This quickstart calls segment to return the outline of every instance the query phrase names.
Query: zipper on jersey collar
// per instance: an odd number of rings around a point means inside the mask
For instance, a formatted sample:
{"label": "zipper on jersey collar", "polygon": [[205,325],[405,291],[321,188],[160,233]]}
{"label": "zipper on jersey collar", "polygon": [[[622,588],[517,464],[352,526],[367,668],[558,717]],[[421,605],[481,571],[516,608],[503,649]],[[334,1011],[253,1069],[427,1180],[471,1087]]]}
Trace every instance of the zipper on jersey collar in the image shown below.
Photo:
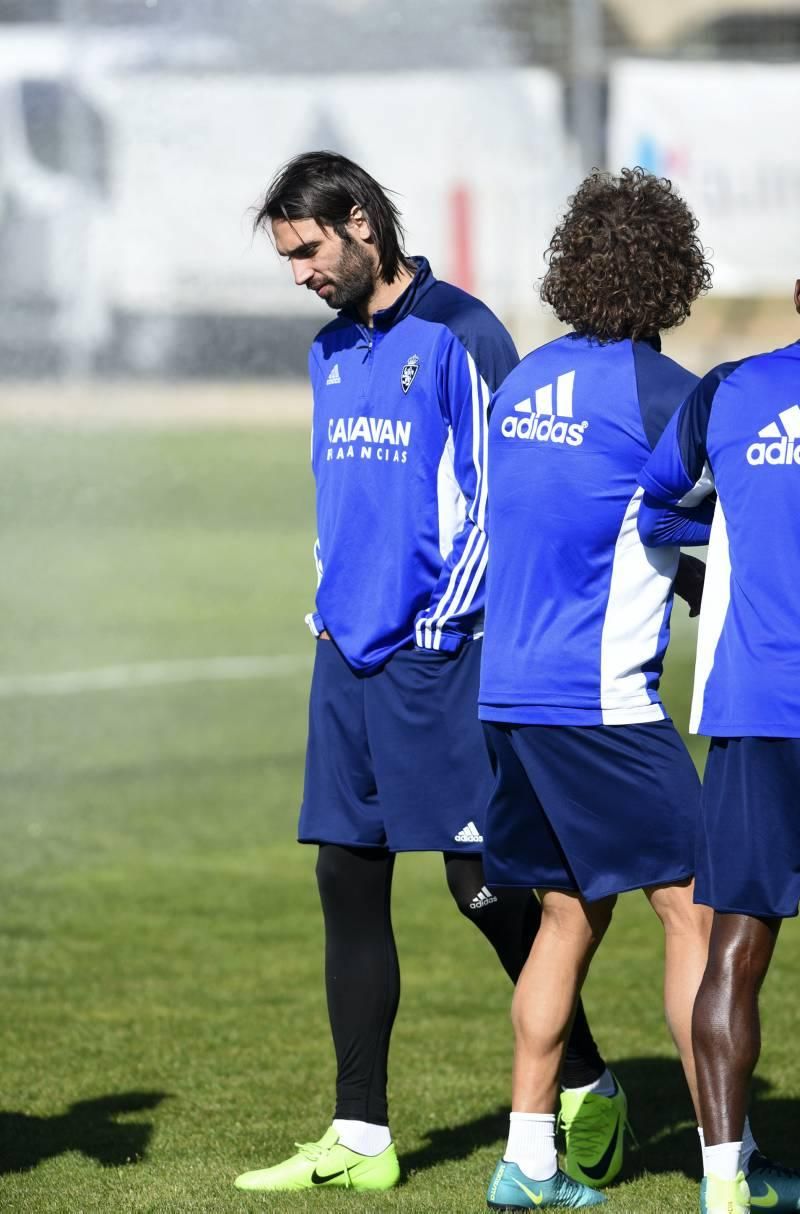
{"label": "zipper on jersey collar", "polygon": [[364,350],[364,354],[362,360],[362,364],[367,361],[375,343],[375,331],[359,322],[356,322],[358,331],[361,339],[356,345],[356,349]]}
{"label": "zipper on jersey collar", "polygon": [[383,331],[376,328],[370,328],[359,323],[357,326],[362,339],[356,344],[356,349],[364,350],[364,355],[362,360],[362,364],[367,363],[376,350],[378,344],[382,339],[384,335]]}

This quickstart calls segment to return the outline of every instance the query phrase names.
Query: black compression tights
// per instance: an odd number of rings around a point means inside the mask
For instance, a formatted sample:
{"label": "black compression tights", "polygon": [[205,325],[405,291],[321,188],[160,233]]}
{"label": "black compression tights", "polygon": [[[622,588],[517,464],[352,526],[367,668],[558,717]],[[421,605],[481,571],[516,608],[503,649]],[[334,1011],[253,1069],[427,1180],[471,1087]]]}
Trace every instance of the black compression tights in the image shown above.
{"label": "black compression tights", "polygon": [[[336,1116],[387,1125],[387,1063],[390,1038],[400,996],[400,976],[391,918],[391,889],[395,855],[380,849],[359,849],[326,844],[319,847],[317,876],[325,924],[325,967],[328,1008],[337,1061]],[[527,958],[540,921],[539,903],[531,892],[523,890],[494,891],[495,902],[479,896],[485,885],[481,856],[447,853],[444,857],[448,885],[461,912],[475,924],[491,944],[511,981],[515,982]],[[599,1077],[604,1067],[580,1004],[565,1058],[564,1081],[571,1086],[584,1086]]]}

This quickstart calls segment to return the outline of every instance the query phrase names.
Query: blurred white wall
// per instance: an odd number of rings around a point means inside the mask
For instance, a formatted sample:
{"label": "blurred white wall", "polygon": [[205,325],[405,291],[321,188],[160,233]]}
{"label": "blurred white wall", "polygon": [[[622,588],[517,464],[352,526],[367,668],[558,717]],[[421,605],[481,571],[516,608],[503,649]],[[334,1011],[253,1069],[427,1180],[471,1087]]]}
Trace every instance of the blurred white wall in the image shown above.
{"label": "blurred white wall", "polygon": [[[265,237],[250,235],[252,211],[277,166],[299,151],[331,147],[359,161],[397,195],[412,252],[427,254],[436,273],[480,295],[502,316],[524,348],[548,338],[557,327],[535,294],[552,228],[581,176],[576,131],[584,160],[606,132],[608,168],[637,163],[674,178],[701,219],[701,233],[717,267],[712,305],[727,315],[727,302],[782,296],[800,241],[800,143],[795,134],[800,65],[765,61],[794,46],[784,15],[800,11],[800,0],[675,0],[668,6],[616,0],[303,0],[276,15],[275,0],[164,0],[151,9],[127,0],[64,0],[60,22],[0,27],[0,375],[67,369],[80,376],[95,366],[107,374],[199,376],[302,373],[308,337],[327,317],[317,301],[296,288]],[[672,55],[645,60],[630,57],[648,44]],[[735,21],[716,42],[709,20]],[[714,63],[690,58],[711,45]],[[32,362],[17,359],[27,344],[36,350]],[[707,30],[691,45],[687,29]]]}
{"label": "blurred white wall", "polygon": [[797,116],[800,103],[800,66],[632,60],[613,63],[610,74],[609,157],[610,165],[640,165],[674,180],[700,219],[700,233],[715,265],[714,293],[729,296],[780,295],[788,289],[788,278],[800,275],[800,145],[797,133]]}
{"label": "blurred white wall", "polygon": [[110,213],[118,241],[113,288],[115,303],[128,311],[206,311],[319,314],[319,301],[294,286],[289,268],[278,259],[264,237],[251,238],[252,211],[279,165],[298,152],[324,148],[340,151],[364,166],[394,193],[407,231],[408,251],[428,255],[436,272],[493,301],[494,308],[511,314],[524,306],[560,201],[571,180],[570,149],[557,76],[545,70],[523,69],[500,72],[408,72],[399,78],[384,75],[287,76],[131,77],[117,79],[104,93],[115,148]]}

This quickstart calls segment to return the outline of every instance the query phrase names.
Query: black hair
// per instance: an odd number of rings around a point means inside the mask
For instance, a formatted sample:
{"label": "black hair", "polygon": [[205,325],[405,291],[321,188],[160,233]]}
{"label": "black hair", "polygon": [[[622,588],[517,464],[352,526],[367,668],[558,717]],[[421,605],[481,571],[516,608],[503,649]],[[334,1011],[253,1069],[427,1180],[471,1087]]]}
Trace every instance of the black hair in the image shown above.
{"label": "black hair", "polygon": [[392,282],[407,262],[399,213],[384,188],[362,168],[342,155],[327,150],[299,154],[284,165],[270,183],[253,223],[254,232],[274,219],[292,220],[312,218],[323,227],[332,228],[342,239],[350,239],[346,227],[353,207],[360,207],[367,219],[378,254],[380,274],[386,282]]}

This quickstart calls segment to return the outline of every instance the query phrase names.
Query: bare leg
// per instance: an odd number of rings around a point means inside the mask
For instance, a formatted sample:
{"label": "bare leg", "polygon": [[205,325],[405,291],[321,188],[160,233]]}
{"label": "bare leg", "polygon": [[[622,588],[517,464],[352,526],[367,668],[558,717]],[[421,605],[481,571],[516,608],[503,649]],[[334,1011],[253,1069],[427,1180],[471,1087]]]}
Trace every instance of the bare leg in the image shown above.
{"label": "bare leg", "polygon": [[587,905],[578,895],[561,891],[546,891],[542,897],[542,920],[527,961],[518,980],[512,1004],[512,1018],[515,1034],[515,1051],[511,1108],[516,1112],[550,1113],[555,1110],[564,1048],[569,1035],[579,994],[591,960],[611,920],[615,897]]}
{"label": "bare leg", "polygon": [[761,919],[744,915],[714,913],[708,962],[695,1004],[692,1028],[705,1141],[708,1146],[741,1140],[748,1102],[750,1081],[758,1059],[761,1041],[758,996],[772,957],[781,919]]}
{"label": "bare leg", "polygon": [[652,906],[662,923],[665,933],[665,957],[664,1000],[666,1020],[679,1054],[699,1124],[704,1125],[700,1117],[695,1066],[692,1045],[692,1012],[696,996],[706,965],[712,917],[710,909],[693,902],[693,880],[677,885],[655,887],[645,891]]}
{"label": "bare leg", "polygon": [[[541,921],[541,906],[536,896],[531,889],[495,888],[490,901],[482,901],[480,895],[485,883],[482,856],[475,854],[444,853],[448,885],[461,913],[476,925],[494,949],[505,971],[515,985],[526,962]],[[579,998],[570,1036],[566,1046],[561,1082],[567,1087],[578,1087],[593,1083],[604,1074],[605,1063],[596,1046],[582,1003]]]}

